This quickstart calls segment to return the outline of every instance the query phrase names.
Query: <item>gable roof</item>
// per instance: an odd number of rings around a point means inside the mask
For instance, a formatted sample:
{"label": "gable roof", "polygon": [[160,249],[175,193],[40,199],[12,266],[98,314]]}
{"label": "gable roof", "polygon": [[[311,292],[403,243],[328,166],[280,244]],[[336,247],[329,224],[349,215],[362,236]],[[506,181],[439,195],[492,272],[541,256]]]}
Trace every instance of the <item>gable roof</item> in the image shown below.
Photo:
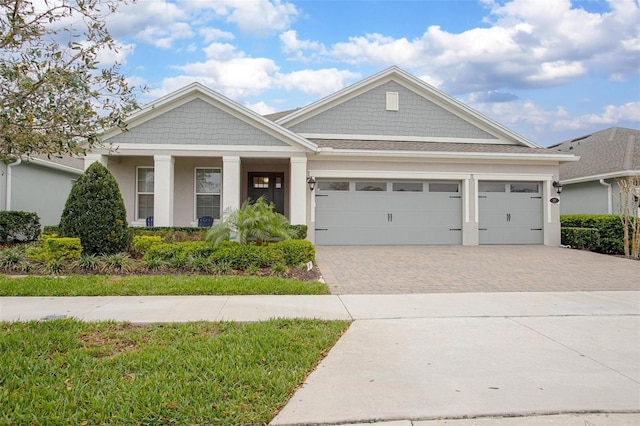
{"label": "gable roof", "polygon": [[[129,129],[157,117],[194,99],[199,99],[214,106],[227,113],[273,136],[286,140],[310,150],[314,151],[318,148],[310,141],[262,116],[246,107],[199,83],[194,82],[176,91],[164,96],[141,108],[128,117],[126,121]],[[120,129],[116,127],[106,131],[102,136],[102,140],[106,140],[122,133]]]}
{"label": "gable roof", "polygon": [[618,127],[613,127],[559,143],[548,148],[552,150],[565,153],[572,153],[580,157],[579,161],[571,163],[561,164],[560,169],[560,178],[563,183],[570,183],[631,175],[640,174],[640,130]]}
{"label": "gable roof", "polygon": [[497,137],[497,142],[513,144],[533,148],[540,148],[539,146],[520,135],[503,126],[436,88],[404,71],[396,66],[392,66],[374,75],[324,98],[305,107],[294,110],[278,119],[274,113],[273,115],[277,123],[285,127],[291,127],[382,84],[389,81],[394,81],[409,89],[458,117]]}

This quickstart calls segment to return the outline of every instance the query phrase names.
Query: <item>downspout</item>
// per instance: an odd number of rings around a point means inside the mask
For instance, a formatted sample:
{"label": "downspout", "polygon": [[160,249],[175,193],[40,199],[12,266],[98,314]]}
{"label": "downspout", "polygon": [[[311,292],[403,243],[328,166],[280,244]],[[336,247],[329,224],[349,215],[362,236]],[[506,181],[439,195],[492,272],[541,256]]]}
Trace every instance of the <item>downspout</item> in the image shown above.
{"label": "downspout", "polygon": [[12,166],[16,166],[21,164],[21,160],[19,157],[15,162],[7,164],[7,178],[6,182],[7,186],[6,191],[6,197],[5,210],[9,211],[11,210],[11,206],[12,172]]}
{"label": "downspout", "polygon": [[601,185],[605,186],[607,189],[608,198],[607,196],[608,205],[608,214],[612,215],[612,185],[604,181],[604,179],[600,179],[599,181]]}

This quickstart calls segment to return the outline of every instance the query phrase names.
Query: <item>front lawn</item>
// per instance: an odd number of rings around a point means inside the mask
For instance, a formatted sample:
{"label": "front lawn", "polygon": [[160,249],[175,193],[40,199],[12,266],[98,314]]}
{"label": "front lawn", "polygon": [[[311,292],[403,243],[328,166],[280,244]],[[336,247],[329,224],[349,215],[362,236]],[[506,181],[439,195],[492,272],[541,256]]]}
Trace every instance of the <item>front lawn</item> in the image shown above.
{"label": "front lawn", "polygon": [[86,323],[73,320],[57,320],[44,322],[0,323],[0,424],[70,424],[81,425],[104,424],[162,424],[259,425],[269,423],[312,369],[334,344],[348,326],[347,322],[307,320],[274,320],[250,324],[228,323],[195,323],[138,325],[110,322]]}
{"label": "front lawn", "polygon": [[328,286],[317,281],[300,281],[296,279],[287,279],[276,277],[208,275],[143,275],[137,276],[81,275],[59,276],[29,276],[19,277],[0,275],[0,296],[113,296],[176,295],[286,295],[329,294]]}

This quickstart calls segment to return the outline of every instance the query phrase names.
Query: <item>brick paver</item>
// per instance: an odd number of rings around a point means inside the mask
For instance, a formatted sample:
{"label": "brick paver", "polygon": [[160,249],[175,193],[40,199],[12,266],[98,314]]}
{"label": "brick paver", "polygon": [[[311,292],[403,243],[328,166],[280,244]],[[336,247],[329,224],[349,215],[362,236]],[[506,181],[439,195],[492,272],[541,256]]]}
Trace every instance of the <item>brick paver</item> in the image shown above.
{"label": "brick paver", "polygon": [[400,294],[405,293],[563,291],[631,290],[640,290],[640,262],[632,260],[577,250],[542,246],[318,246],[316,259],[324,279],[333,294]]}

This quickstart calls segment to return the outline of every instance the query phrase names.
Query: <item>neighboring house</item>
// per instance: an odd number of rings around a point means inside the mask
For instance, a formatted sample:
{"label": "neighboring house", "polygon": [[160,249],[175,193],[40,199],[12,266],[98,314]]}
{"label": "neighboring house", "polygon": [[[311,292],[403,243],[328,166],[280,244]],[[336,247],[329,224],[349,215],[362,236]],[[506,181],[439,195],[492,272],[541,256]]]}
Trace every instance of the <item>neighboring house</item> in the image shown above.
{"label": "neighboring house", "polygon": [[9,210],[35,212],[39,215],[41,225],[57,225],[74,181],[83,171],[83,160],[69,157],[60,158],[54,157],[49,159],[25,157],[7,164],[0,162],[0,210]]}
{"label": "neighboring house", "polygon": [[564,153],[572,153],[580,157],[579,161],[575,162],[562,164],[560,168],[560,180],[563,185],[561,208],[561,214],[618,214],[620,210],[620,189],[616,182],[618,179],[631,176],[640,176],[640,130],[617,127],[613,127],[566,141],[549,147],[549,149]]}
{"label": "neighboring house", "polygon": [[[155,101],[129,117],[127,133],[115,128],[102,136],[110,147],[95,151],[85,157],[85,168],[96,160],[107,166],[118,180],[132,226],[143,226],[151,216],[155,226],[195,226],[199,217],[212,216],[219,221],[225,210],[238,207],[243,201],[264,195],[294,224],[308,224],[308,238],[320,245],[431,244],[560,244],[559,206],[549,201],[557,195],[551,183],[558,179],[559,163],[576,159],[573,155],[543,149],[397,67],[392,67],[303,108],[263,117],[197,82]],[[315,181],[315,189],[310,191],[309,179]]]}

